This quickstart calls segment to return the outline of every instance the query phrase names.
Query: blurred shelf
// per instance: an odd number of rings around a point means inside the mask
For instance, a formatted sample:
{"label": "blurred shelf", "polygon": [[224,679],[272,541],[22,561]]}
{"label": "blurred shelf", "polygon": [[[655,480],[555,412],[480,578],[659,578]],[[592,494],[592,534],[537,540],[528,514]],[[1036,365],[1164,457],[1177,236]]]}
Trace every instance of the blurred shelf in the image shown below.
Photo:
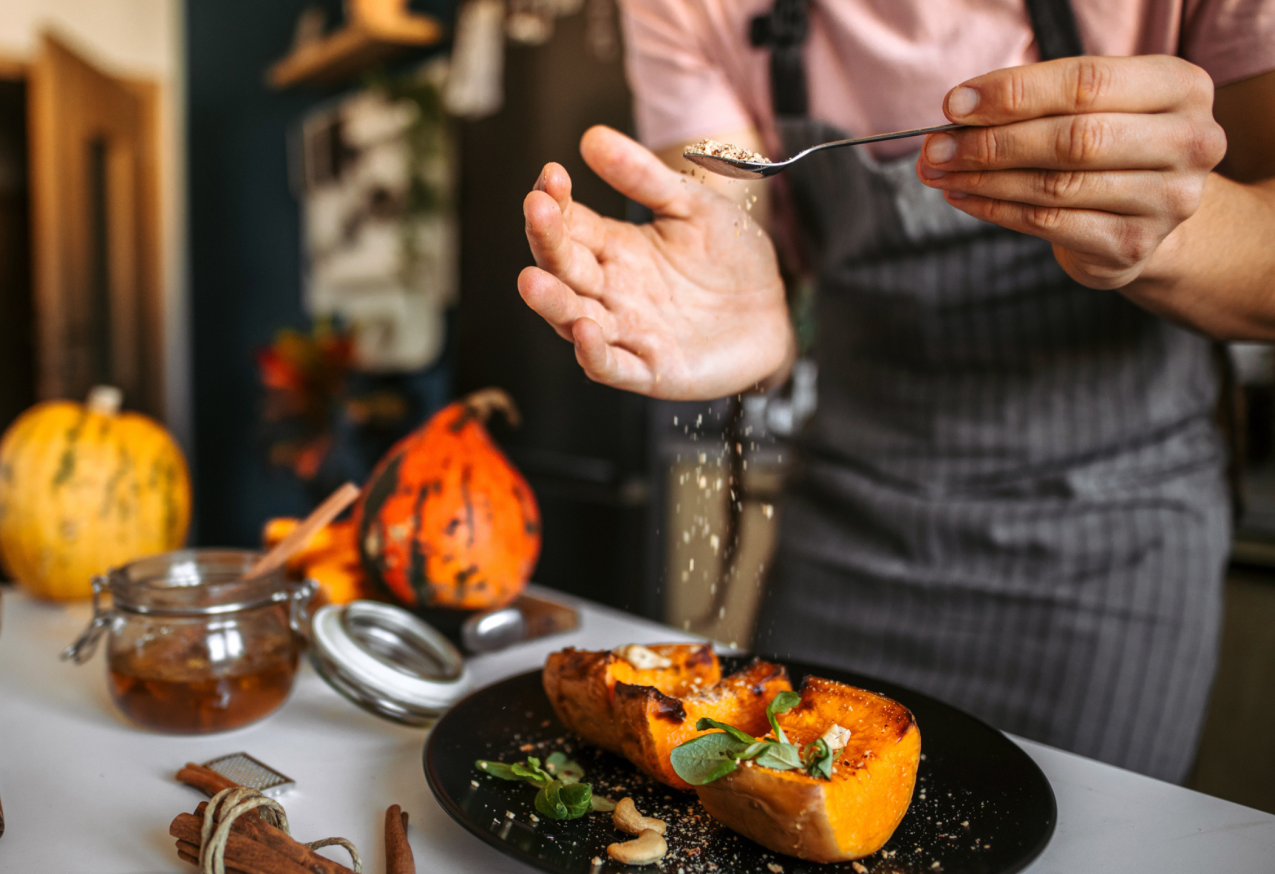
{"label": "blurred shelf", "polygon": [[332,84],[354,77],[373,66],[405,50],[433,45],[441,41],[445,33],[443,25],[428,15],[402,12],[398,14],[355,18],[339,30],[315,40],[296,47],[285,57],[270,68],[267,77],[271,87],[283,88],[301,84],[314,85]]}

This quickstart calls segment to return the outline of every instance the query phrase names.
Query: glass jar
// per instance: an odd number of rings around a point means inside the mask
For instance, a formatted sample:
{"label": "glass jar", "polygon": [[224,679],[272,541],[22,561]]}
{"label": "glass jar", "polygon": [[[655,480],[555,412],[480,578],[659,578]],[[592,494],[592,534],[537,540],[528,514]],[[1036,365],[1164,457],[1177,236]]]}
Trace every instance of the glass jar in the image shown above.
{"label": "glass jar", "polygon": [[[113,701],[128,718],[144,727],[168,733],[197,734],[230,730],[253,722],[276,710],[290,694],[303,642],[302,631],[308,621],[305,608],[314,592],[314,583],[292,584],[278,571],[247,582],[242,577],[259,556],[248,551],[197,549],[171,552],[138,560],[93,579],[94,617],[89,627],[62,656],[84,664],[91,656],[100,635],[107,634],[108,683]],[[102,594],[110,594],[110,607],[103,606]]]}

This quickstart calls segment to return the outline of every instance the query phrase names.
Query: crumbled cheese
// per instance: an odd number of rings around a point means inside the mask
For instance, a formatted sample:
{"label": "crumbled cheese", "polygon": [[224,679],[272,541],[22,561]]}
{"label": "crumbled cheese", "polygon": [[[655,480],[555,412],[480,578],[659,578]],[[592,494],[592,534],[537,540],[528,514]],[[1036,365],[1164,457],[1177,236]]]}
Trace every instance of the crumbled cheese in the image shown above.
{"label": "crumbled cheese", "polygon": [[636,644],[631,644],[618,647],[612,652],[627,662],[636,669],[641,670],[665,669],[673,667],[673,662],[669,659],[658,654],[644,646]]}
{"label": "crumbled cheese", "polygon": [[850,730],[844,728],[837,724],[833,724],[826,731],[821,738],[833,752],[845,748],[851,735]]}

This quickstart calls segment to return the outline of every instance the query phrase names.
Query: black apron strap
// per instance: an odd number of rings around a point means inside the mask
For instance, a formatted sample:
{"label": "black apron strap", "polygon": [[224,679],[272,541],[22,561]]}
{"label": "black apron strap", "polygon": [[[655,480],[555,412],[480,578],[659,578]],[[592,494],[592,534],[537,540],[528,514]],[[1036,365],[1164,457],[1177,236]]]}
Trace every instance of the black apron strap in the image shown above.
{"label": "black apron strap", "polygon": [[[808,96],[802,49],[808,30],[808,8],[811,0],[776,0],[770,12],[754,17],[751,22],[750,41],[754,47],[771,46],[772,104],[777,117],[805,117],[808,113]],[[1085,54],[1069,0],[1026,0],[1030,21],[1038,45],[1041,61]]]}
{"label": "black apron strap", "polygon": [[808,99],[802,47],[808,31],[808,0],[776,0],[771,12],[754,17],[751,22],[750,41],[754,47],[771,46],[772,103],[777,117],[805,117],[808,113]]}
{"label": "black apron strap", "polygon": [[1039,49],[1040,59],[1044,61],[1084,55],[1084,49],[1069,0],[1025,0],[1034,33]]}

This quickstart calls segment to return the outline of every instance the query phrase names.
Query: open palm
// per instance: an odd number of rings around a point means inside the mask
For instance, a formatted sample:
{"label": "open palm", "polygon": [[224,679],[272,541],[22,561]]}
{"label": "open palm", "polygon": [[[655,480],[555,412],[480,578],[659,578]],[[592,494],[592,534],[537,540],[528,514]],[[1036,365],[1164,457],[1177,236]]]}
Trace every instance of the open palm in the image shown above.
{"label": "open palm", "polygon": [[576,348],[577,360],[591,379],[615,387],[667,399],[706,399],[736,393],[762,383],[782,369],[794,344],[774,249],[769,239],[738,205],[666,166],[642,146],[609,128],[594,127],[583,136],[580,149],[588,165],[619,192],[652,209],[656,217],[650,225],[635,225],[601,217],[571,199],[571,180],[562,166],[549,163],[524,203],[528,239],[538,267],[526,267],[517,282],[523,299]]}

